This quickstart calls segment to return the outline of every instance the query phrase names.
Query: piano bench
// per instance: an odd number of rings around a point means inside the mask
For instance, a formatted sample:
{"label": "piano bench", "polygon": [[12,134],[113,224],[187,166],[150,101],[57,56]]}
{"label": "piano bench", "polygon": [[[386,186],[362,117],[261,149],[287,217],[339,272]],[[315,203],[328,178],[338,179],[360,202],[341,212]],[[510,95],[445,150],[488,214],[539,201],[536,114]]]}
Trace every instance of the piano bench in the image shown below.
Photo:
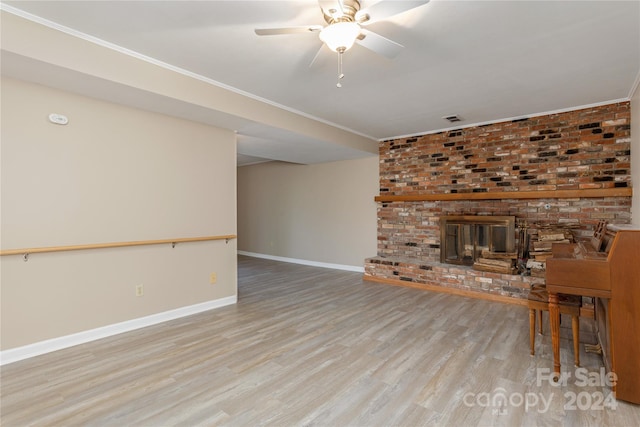
{"label": "piano bench", "polygon": [[[542,311],[549,311],[548,293],[545,285],[533,285],[530,290],[528,298],[530,337],[530,354],[535,356],[535,328],[537,313],[539,320],[538,330],[542,335]],[[582,297],[576,295],[558,294],[559,302],[559,310],[561,314],[567,314],[572,316],[572,328],[574,355],[575,366],[580,366],[579,353],[579,320]]]}

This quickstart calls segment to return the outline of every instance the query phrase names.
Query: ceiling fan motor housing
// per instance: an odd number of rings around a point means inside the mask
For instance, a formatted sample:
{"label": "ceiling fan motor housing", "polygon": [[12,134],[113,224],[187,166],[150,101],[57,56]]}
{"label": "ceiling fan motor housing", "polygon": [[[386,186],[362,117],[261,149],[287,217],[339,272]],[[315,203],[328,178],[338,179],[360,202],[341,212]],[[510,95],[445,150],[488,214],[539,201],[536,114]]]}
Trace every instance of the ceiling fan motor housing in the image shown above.
{"label": "ceiling fan motor housing", "polygon": [[342,0],[341,7],[337,8],[323,9],[323,13],[325,21],[330,25],[335,23],[344,22],[354,22],[356,13],[360,10],[360,2],[357,0]]}

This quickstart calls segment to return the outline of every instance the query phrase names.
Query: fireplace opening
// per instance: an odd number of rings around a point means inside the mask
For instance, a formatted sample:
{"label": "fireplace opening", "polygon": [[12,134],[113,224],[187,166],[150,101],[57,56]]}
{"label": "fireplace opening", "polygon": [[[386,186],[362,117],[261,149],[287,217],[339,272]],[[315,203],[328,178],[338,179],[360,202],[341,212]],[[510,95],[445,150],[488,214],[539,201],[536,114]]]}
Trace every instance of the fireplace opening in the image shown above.
{"label": "fireplace opening", "polygon": [[494,253],[509,253],[514,252],[515,244],[515,216],[445,216],[440,218],[441,243],[440,261],[444,263],[467,265],[473,265],[476,260],[482,257],[482,250]]}

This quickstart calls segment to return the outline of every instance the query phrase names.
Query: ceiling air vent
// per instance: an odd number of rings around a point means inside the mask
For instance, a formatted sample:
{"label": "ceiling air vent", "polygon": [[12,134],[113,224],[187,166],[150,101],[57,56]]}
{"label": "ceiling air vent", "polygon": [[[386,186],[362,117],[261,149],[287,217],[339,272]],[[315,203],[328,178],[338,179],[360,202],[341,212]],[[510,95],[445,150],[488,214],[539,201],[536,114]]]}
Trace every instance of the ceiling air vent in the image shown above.
{"label": "ceiling air vent", "polygon": [[447,115],[449,116],[444,116],[443,119],[447,120],[452,123],[462,121],[462,118],[457,115]]}

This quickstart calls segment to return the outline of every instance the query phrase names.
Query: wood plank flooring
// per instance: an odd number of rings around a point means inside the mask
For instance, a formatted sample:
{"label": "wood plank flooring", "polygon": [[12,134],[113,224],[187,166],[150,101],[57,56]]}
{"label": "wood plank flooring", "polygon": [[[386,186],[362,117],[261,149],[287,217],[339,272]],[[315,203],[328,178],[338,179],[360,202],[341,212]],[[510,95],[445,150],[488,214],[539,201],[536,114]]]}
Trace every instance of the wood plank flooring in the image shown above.
{"label": "wood plank flooring", "polygon": [[[529,356],[528,313],[524,307],[362,281],[362,274],[276,262],[239,256],[239,304],[44,355],[1,367],[1,425],[6,426],[126,426],[195,426],[206,425],[243,426],[419,426],[423,425],[464,426],[487,425],[559,426],[563,425],[640,426],[640,406],[619,402],[616,408],[603,410],[595,404],[599,393],[608,394],[608,387],[577,385],[570,339],[561,340],[563,369],[573,375],[563,387],[537,380],[537,370],[552,368],[550,336],[537,337],[536,357]],[[581,350],[581,363],[589,374],[598,372],[602,360]],[[574,410],[571,405],[572,392],[577,397]]]}

